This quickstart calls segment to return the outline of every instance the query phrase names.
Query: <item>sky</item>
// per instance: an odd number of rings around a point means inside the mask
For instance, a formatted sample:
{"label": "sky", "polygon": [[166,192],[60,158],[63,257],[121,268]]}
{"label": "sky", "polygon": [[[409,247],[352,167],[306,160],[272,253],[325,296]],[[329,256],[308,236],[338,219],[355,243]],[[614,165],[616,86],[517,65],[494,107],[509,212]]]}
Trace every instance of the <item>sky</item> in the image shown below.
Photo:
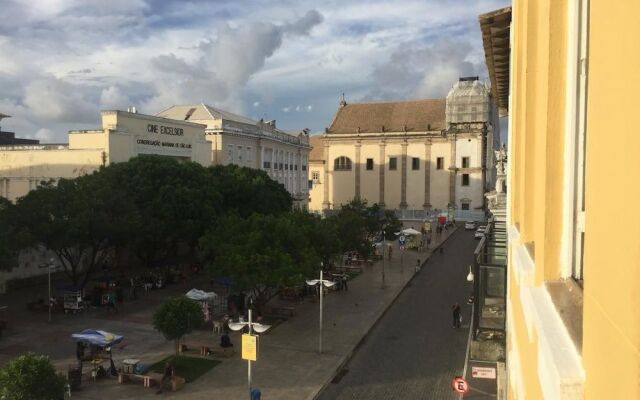
{"label": "sky", "polygon": [[269,0],[0,0],[0,113],[13,116],[1,121],[2,130],[15,131],[18,137],[38,138],[43,142],[66,143],[68,130],[99,128],[99,110],[136,107],[140,113],[153,115],[174,104],[204,103],[256,119],[277,120],[277,127],[294,132],[307,128],[318,133],[330,125],[343,92],[347,102],[444,97],[458,77],[476,75],[488,80],[477,15],[509,5],[506,0]]}

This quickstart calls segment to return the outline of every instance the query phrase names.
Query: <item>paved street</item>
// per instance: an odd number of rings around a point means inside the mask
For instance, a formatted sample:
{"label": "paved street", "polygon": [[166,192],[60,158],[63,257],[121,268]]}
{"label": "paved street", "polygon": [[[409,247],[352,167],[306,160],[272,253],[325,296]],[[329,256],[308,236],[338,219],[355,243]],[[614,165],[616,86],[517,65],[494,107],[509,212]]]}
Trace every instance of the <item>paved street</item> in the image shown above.
{"label": "paved street", "polygon": [[[261,388],[264,399],[294,400],[315,399],[322,388],[329,385],[337,370],[349,360],[365,337],[414,276],[414,269],[417,259],[427,260],[433,247],[420,253],[413,250],[404,252],[404,267],[400,262],[399,250],[396,243],[392,261],[385,261],[386,285],[381,289],[382,262],[364,267],[362,273],[349,283],[349,292],[332,292],[324,298],[325,321],[323,355],[317,353],[318,302],[310,298],[301,304],[287,303],[296,308],[295,315],[265,334],[260,341],[259,359],[253,366],[253,386]],[[69,334],[88,327],[106,330],[125,335],[125,341],[114,351],[114,359],[119,367],[125,358],[137,358],[149,365],[173,353],[173,346],[151,327],[151,314],[163,297],[185,293],[191,287],[201,287],[203,276],[187,283],[152,292],[139,300],[123,304],[115,314],[99,309],[76,315],[55,314],[52,323],[46,323],[46,313],[32,313],[23,311],[25,302],[37,295],[32,289],[0,296],[2,304],[10,304],[9,315],[10,327],[0,342],[0,364],[27,350],[49,355],[59,371],[66,372],[67,366],[75,364],[73,343]],[[215,398],[224,399],[241,399],[247,397],[247,364],[237,352],[233,357],[220,359],[221,363],[203,376],[175,393],[166,393],[162,397],[194,400]],[[155,390],[146,388],[139,384],[120,385],[113,379],[101,379],[94,383],[85,377],[81,390],[74,393],[73,398],[86,400],[113,399],[156,399]],[[448,287],[437,286],[441,280],[430,278],[426,271],[442,263],[427,263],[415,282],[405,293],[413,292],[419,286],[431,286],[434,290],[448,292]],[[431,254],[436,261],[440,258],[448,259],[461,251],[453,240],[467,241],[468,234],[459,229],[445,245],[445,255]],[[429,315],[428,319],[442,318],[442,331],[452,322],[448,303],[458,300],[452,297],[443,302],[442,310],[434,310],[434,316]],[[210,330],[198,330],[188,337],[213,343],[219,340]],[[387,342],[396,344],[393,351],[405,351],[413,357],[414,349],[400,350],[400,331],[397,340],[390,338]],[[455,268],[463,285],[466,274],[464,264],[445,267]],[[448,231],[436,240],[436,246],[452,232]],[[232,333],[232,341],[239,345],[239,333]],[[418,328],[423,332],[427,331],[426,318],[423,326]],[[407,335],[417,331],[403,330],[402,334]],[[401,296],[398,302],[403,305],[406,300]],[[47,289],[39,288],[37,294]],[[463,363],[456,361],[459,369]],[[411,394],[401,398],[411,399]]]}
{"label": "paved street", "polygon": [[[460,229],[445,243],[444,255],[434,254],[390,308],[372,331],[346,367],[347,371],[339,382],[328,386],[320,398],[326,400],[361,399],[365,400],[386,399],[458,399],[451,389],[451,381],[454,375],[462,375],[468,336],[470,306],[466,305],[466,300],[471,290],[471,285],[466,278],[477,242],[473,238],[473,232]],[[451,305],[456,302],[460,303],[463,310],[463,325],[461,329],[453,330]]]}

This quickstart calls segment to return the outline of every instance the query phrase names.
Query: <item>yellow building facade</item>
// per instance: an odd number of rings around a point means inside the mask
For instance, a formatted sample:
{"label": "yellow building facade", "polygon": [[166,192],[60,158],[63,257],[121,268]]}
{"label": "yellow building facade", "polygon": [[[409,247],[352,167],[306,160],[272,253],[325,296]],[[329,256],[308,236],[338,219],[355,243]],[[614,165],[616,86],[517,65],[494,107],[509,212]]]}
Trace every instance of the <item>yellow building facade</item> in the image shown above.
{"label": "yellow building facade", "polygon": [[640,3],[633,1],[608,2],[581,0],[560,1],[544,0],[532,1],[514,0],[513,7],[481,15],[480,20],[488,67],[500,110],[509,116],[507,226],[509,235],[508,256],[507,350],[509,399],[639,399],[640,394],[640,220],[629,206],[629,215],[618,210],[640,194],[636,180],[640,166],[640,138],[632,127],[640,84],[636,75],[640,67]]}

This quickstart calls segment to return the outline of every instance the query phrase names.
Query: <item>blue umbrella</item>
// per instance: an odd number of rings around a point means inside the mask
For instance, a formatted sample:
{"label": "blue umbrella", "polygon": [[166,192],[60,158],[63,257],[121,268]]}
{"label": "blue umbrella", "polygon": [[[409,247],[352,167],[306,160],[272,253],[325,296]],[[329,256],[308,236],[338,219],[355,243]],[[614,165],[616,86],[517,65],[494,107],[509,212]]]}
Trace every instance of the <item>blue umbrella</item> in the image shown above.
{"label": "blue umbrella", "polygon": [[82,342],[91,344],[102,347],[109,347],[119,343],[124,339],[124,336],[114,334],[100,330],[86,329],[78,333],[72,334],[72,339],[78,342]]}

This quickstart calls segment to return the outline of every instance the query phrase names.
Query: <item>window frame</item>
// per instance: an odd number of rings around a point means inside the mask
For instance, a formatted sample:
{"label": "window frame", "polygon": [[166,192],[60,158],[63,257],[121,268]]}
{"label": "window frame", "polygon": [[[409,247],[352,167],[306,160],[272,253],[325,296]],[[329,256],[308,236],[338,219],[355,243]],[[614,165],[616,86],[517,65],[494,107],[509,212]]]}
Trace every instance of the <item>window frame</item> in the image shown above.
{"label": "window frame", "polygon": [[436,170],[443,170],[444,168],[444,157],[436,157]]}
{"label": "window frame", "polygon": [[461,158],[461,164],[462,168],[470,168],[470,157],[468,156],[466,156]]}
{"label": "window frame", "polygon": [[466,186],[470,186],[470,174],[466,173],[463,173],[461,177],[461,186],[468,187]]}
{"label": "window frame", "polygon": [[418,157],[412,157],[411,166],[411,167],[413,171],[417,171],[420,170],[420,158]]}
{"label": "window frame", "polygon": [[339,156],[334,159],[334,171],[351,171],[352,169],[352,162],[350,158],[346,156]]}
{"label": "window frame", "polygon": [[389,157],[389,162],[388,167],[389,165],[389,171],[396,171],[397,169],[397,157]]}
{"label": "window frame", "polygon": [[370,171],[374,169],[374,165],[373,158],[367,158],[366,161],[366,170],[368,170]]}

